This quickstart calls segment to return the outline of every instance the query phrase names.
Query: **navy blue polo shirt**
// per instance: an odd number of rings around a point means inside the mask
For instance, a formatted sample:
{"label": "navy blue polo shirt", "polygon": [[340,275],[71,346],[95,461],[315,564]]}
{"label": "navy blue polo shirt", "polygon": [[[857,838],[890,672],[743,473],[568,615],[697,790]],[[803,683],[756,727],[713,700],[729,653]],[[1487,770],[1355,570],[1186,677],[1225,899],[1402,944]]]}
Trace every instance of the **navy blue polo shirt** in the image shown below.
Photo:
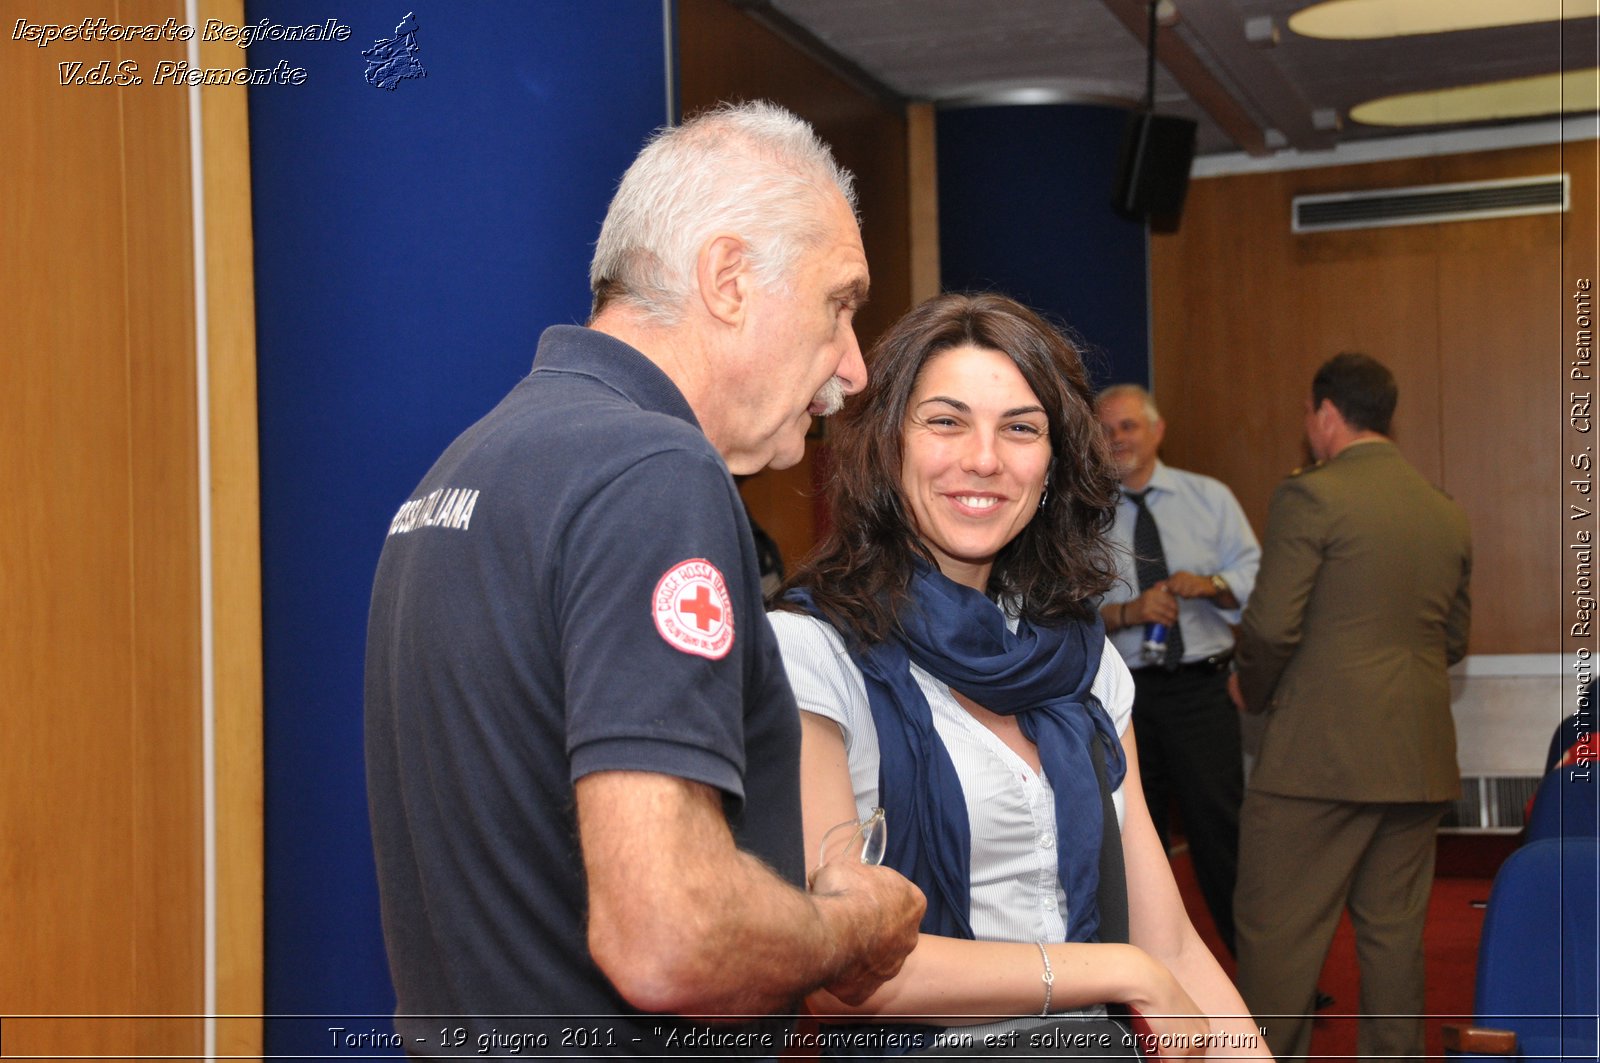
{"label": "navy blue polo shirt", "polygon": [[[633,348],[591,329],[557,325],[542,336],[532,373],[450,446],[391,520],[378,568],[370,611],[366,667],[367,778],[386,945],[398,997],[397,1028],[414,1054],[441,1052],[440,1029],[462,1029],[473,1054],[484,1036],[545,1038],[538,1051],[573,1055],[677,1052],[669,1037],[704,1028],[637,1013],[623,1001],[588,956],[584,888],[572,784],[587,773],[620,769],[672,774],[719,788],[737,842],[798,886],[804,879],[798,781],[799,717],[761,601],[757,556],[734,482],[670,378]],[[558,1043],[583,1017],[608,1040]]]}

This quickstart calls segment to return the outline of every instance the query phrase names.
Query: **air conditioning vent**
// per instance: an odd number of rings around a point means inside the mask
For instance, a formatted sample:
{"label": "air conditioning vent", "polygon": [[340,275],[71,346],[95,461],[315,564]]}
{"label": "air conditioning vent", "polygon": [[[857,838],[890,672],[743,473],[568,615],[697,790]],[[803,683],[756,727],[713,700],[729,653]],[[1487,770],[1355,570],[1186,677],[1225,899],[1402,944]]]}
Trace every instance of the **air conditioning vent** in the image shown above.
{"label": "air conditioning vent", "polygon": [[1441,825],[1442,829],[1464,832],[1495,832],[1500,833],[1520,831],[1525,824],[1524,809],[1536,791],[1540,781],[1538,776],[1480,776],[1462,778],[1462,796],[1446,814]]}
{"label": "air conditioning vent", "polygon": [[1299,233],[1469,220],[1532,214],[1564,212],[1569,209],[1570,183],[1566,173],[1536,177],[1342,193],[1295,196],[1292,205],[1292,231]]}

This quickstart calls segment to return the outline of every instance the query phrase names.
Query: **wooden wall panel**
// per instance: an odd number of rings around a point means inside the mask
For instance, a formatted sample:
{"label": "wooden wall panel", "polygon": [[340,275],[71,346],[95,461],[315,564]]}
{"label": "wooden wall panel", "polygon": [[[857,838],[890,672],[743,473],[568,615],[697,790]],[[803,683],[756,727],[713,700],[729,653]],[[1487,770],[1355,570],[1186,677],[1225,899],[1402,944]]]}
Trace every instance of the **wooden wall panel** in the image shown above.
{"label": "wooden wall panel", "polygon": [[1563,247],[1571,251],[1570,231],[1594,232],[1593,191],[1593,159],[1567,158],[1576,185],[1565,244],[1562,218],[1545,216],[1296,235],[1290,232],[1291,199],[1297,194],[1397,187],[1553,173],[1560,168],[1560,152],[1552,147],[1195,180],[1181,231],[1152,239],[1155,390],[1169,424],[1165,455],[1172,463],[1220,477],[1231,485],[1260,532],[1271,493],[1286,472],[1307,460],[1302,433],[1303,404],[1315,366],[1342,349],[1363,350],[1391,366],[1401,387],[1394,436],[1409,460],[1463,503],[1473,524],[1476,550],[1475,599],[1493,606],[1476,610],[1474,653],[1554,652],[1560,645],[1556,605],[1561,461],[1558,398]]}
{"label": "wooden wall panel", "polygon": [[[1561,215],[1543,215],[1472,225],[1441,226],[1439,315],[1442,447],[1447,461],[1442,481],[1473,519],[1476,559],[1474,591],[1483,608],[1476,612],[1485,647],[1498,641],[1511,652],[1559,650],[1560,624],[1553,608],[1560,582],[1563,385],[1561,329],[1565,300],[1561,282]],[[1494,177],[1559,172],[1560,162],[1555,146],[1484,159],[1470,169]],[[1446,180],[1460,180],[1460,164],[1441,169]]]}
{"label": "wooden wall panel", "polygon": [[916,305],[939,294],[941,290],[937,166],[937,110],[932,103],[911,103],[906,106],[908,169],[908,194],[910,207],[908,305]]}
{"label": "wooden wall panel", "polygon": [[[201,554],[188,93],[147,84],[157,60],[183,58],[183,43],[54,42],[44,46],[0,37],[0,188],[0,378],[7,408],[0,420],[0,481],[12,518],[0,524],[0,596],[9,622],[0,646],[0,743],[11,767],[0,782],[0,1012],[63,1017],[6,1023],[4,1047],[10,1055],[193,1056],[203,1051],[205,894],[203,880]],[[178,0],[40,5],[0,0],[0,25],[104,17],[117,26],[184,20]],[[139,86],[62,85],[59,63],[136,62],[147,83]]]}
{"label": "wooden wall panel", "polygon": [[[857,333],[864,349],[912,304],[913,263],[911,241],[913,208],[906,114],[845,80],[725,0],[679,0],[678,23],[681,107],[687,115],[725,101],[769,99],[809,121],[856,178],[863,241],[872,277],[871,300],[857,318]],[[773,537],[791,567],[813,544],[826,515],[818,514],[814,484],[819,476],[815,441],[801,464],[790,470],[764,472],[744,481],[740,489],[753,516]],[[925,262],[918,261],[918,277],[922,279]],[[931,153],[931,137],[924,148]]]}
{"label": "wooden wall panel", "polygon": [[[8,519],[0,523],[0,602],[5,602],[6,637],[0,639],[0,742],[12,767],[0,779],[0,997],[7,1013],[126,1012],[132,997],[129,892],[133,831],[130,697],[134,676],[128,537],[131,525],[128,444],[131,428],[125,337],[121,172],[116,153],[121,134],[118,100],[103,90],[58,88],[56,63],[99,59],[97,48],[66,42],[42,49],[0,36],[0,187],[7,189],[0,217],[0,371],[7,411],[0,421],[0,495],[8,499]],[[92,1053],[127,1050],[129,1031],[63,1021],[5,1030],[7,1052]],[[0,24],[36,13],[31,5],[0,5]],[[61,8],[55,17],[80,17],[88,12]]]}
{"label": "wooden wall panel", "polygon": [[[216,709],[217,847],[217,1011],[228,1018],[217,1022],[218,1055],[248,1058],[262,1052],[264,924],[263,718],[260,505],[250,163],[246,87],[209,87],[201,98],[204,151],[210,406],[214,693]],[[245,20],[243,0],[202,0],[199,16],[241,26]],[[237,62],[238,48],[224,41],[201,45],[202,65],[225,67]]]}
{"label": "wooden wall panel", "polygon": [[[1600,367],[1594,360],[1595,285],[1600,284],[1600,139],[1565,145],[1560,155],[1563,170],[1571,175],[1572,210],[1563,220],[1562,305],[1559,314],[1562,416],[1561,447],[1565,466],[1562,528],[1540,529],[1555,539],[1563,559],[1559,586],[1551,590],[1562,603],[1560,615],[1565,651],[1587,651],[1583,664],[1569,671],[1563,713],[1581,706],[1578,693],[1595,673],[1593,656],[1600,646],[1595,634],[1592,604],[1583,609],[1585,592],[1591,604],[1595,595],[1592,553],[1574,549],[1587,533],[1590,544],[1600,538],[1594,467],[1600,452],[1592,409],[1587,418],[1572,418],[1570,405],[1573,394],[1595,398]],[[1586,474],[1573,467],[1572,460],[1583,456],[1590,461]]]}
{"label": "wooden wall panel", "polygon": [[[132,830],[128,889],[132,931],[133,1012],[149,1016],[181,1016],[203,1011],[204,991],[201,713],[202,697],[193,245],[187,94],[153,91],[117,90],[122,116],[122,226],[125,264],[125,362],[129,391],[130,432],[126,446],[130,507],[129,538],[134,673],[129,706]],[[147,1019],[137,1022],[131,1050],[148,1056],[202,1049],[203,1025],[196,1019]],[[147,79],[159,61],[185,58],[183,41],[119,43],[115,58],[136,63]],[[122,0],[116,17],[129,24],[158,24],[168,16],[184,19],[181,3]]]}

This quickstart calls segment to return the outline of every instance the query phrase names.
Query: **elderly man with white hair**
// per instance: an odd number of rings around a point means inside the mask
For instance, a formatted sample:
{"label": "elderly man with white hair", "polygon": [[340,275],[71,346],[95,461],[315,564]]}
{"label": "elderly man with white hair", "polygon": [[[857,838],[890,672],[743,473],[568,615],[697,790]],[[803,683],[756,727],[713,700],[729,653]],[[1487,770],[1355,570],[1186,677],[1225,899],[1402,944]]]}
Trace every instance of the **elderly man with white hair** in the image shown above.
{"label": "elderly man with white hair", "polygon": [[[924,898],[899,874],[855,860],[830,862],[806,884],[798,785],[799,715],[763,608],[756,555],[732,476],[800,461],[811,416],[831,413],[866,381],[852,320],[869,287],[850,178],[806,124],[770,104],[723,107],[653,138],[624,176],[602,227],[590,273],[595,306],[588,327],[555,326],[543,333],[531,372],[445,451],[391,524],[375,580],[365,678],[367,769],[386,944],[398,994],[397,1027],[412,1054],[534,1050],[542,1054],[778,1054],[783,1026],[758,1020],[818,988],[859,1000],[896,972],[915,941]],[[747,1017],[744,1026],[710,1027],[707,1018]]]}

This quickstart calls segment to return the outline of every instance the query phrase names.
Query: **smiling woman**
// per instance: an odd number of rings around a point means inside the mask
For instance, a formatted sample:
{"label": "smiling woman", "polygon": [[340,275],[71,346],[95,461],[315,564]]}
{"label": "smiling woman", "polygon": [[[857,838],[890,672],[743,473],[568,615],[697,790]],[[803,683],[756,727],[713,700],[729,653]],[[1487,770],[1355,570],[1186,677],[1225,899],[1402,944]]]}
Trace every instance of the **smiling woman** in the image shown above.
{"label": "smiling woman", "polygon": [[991,1045],[1085,1045],[1084,1054],[1131,1055],[1129,1032],[1107,1020],[1104,1004],[1126,1004],[1145,1014],[1163,1045],[1229,1045],[1231,1057],[1262,1050],[1245,1013],[1244,1005],[1189,923],[1142,797],[1131,720],[1132,680],[1088,602],[1115,578],[1105,536],[1118,484],[1078,354],[1067,338],[1032,311],[1003,296],[950,294],[923,303],[890,329],[868,357],[868,387],[840,416],[834,442],[833,531],[790,582],[785,611],[770,616],[802,715],[801,782],[807,852],[816,852],[832,827],[878,816],[887,827],[884,862],[919,885],[928,901],[917,945],[898,976],[854,1006],[819,991],[807,1003],[824,1021],[866,1023],[828,1046],[876,1054]]}
{"label": "smiling woman", "polygon": [[1051,455],[1047,415],[1023,375],[1007,356],[991,349],[966,345],[936,354],[922,369],[905,418],[901,484],[918,536],[947,576],[980,592],[986,587],[996,554],[1022,530],[1045,499],[1044,487]]}
{"label": "smiling woman", "polygon": [[[1119,493],[1080,357],[1068,339],[1033,311],[1002,295],[948,294],[926,301],[903,317],[873,348],[866,390],[836,417],[832,429],[834,530],[796,577],[797,584],[815,587],[820,608],[872,642],[888,637],[895,627],[894,612],[919,564],[937,564],[945,535],[976,532],[1007,516],[1006,532],[980,548],[992,551],[977,588],[991,597],[1015,598],[1030,621],[1088,619],[1083,600],[1100,592],[1116,574],[1103,533]],[[1024,453],[1035,460],[1044,454],[1043,471],[1018,467]],[[914,483],[931,477],[933,462],[945,463],[935,483]],[[981,544],[945,543],[963,552]]]}

